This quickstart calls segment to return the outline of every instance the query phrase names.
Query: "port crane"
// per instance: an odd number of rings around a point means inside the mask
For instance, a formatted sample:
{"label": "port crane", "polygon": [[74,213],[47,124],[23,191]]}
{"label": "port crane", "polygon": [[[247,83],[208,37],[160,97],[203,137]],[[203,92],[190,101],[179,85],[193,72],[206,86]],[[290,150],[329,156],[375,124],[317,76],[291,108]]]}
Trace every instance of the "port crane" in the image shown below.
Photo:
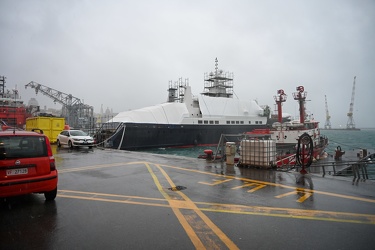
{"label": "port crane", "polygon": [[354,76],[354,78],[352,90],[351,101],[349,109],[349,112],[347,114],[348,118],[347,125],[347,129],[355,129],[355,123],[353,117],[353,112],[354,100],[355,92],[356,76]]}
{"label": "port crane", "polygon": [[325,105],[326,117],[325,126],[324,124],[325,129],[331,129],[331,124],[330,120],[331,116],[330,117],[328,109],[327,98],[325,94]]}
{"label": "port crane", "polygon": [[43,94],[49,97],[55,102],[62,104],[62,117],[66,118],[66,123],[70,126],[74,128],[81,129],[95,129],[95,120],[93,112],[93,107],[89,105],[83,103],[79,98],[75,97],[71,94],[67,94],[36,82],[32,81],[24,86],[25,88],[30,87],[35,89],[35,93],[41,92]]}

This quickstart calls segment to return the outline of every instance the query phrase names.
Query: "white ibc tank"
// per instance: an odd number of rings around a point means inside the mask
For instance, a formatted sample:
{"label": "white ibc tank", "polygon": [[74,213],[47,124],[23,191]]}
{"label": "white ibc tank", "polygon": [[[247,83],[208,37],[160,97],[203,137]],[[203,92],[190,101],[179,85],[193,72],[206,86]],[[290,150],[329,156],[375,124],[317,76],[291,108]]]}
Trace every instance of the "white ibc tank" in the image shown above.
{"label": "white ibc tank", "polygon": [[273,140],[242,140],[240,143],[240,160],[242,165],[259,166],[257,167],[267,168],[271,167],[276,161],[276,142]]}

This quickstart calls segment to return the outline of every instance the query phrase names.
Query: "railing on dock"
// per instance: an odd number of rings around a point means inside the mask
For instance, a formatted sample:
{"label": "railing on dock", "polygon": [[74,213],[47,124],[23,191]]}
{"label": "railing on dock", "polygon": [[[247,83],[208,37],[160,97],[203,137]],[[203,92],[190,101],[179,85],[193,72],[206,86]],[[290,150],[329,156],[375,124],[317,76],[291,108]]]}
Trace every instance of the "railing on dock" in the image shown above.
{"label": "railing on dock", "polygon": [[[353,183],[356,182],[368,180],[375,180],[375,154],[372,154],[358,160],[348,161],[335,160],[333,161],[318,161],[312,164],[307,170],[309,173],[316,174],[322,174],[322,177],[325,177],[326,175],[348,177],[353,177]],[[277,170],[284,171],[288,171],[294,169],[298,172],[300,168],[298,165],[290,164],[283,164],[278,166]],[[292,160],[295,155],[291,155],[290,157]]]}
{"label": "railing on dock", "polygon": [[[328,175],[345,177],[349,178],[353,178],[353,183],[361,181],[371,180],[375,180],[375,153],[363,157],[360,153],[355,157],[351,156],[350,160],[346,159],[344,160],[336,159],[328,160],[331,158],[322,159],[315,162],[306,169],[308,173],[315,174],[319,174],[323,177]],[[278,159],[271,170],[282,171],[299,171],[300,167],[296,163],[296,154],[292,154],[282,159]],[[223,161],[225,154],[225,142],[232,141],[238,143],[244,139],[243,135],[235,134],[222,134],[213,159],[214,160],[219,158]],[[242,155],[239,155],[240,160],[237,166],[245,166],[240,164]]]}
{"label": "railing on dock", "polygon": [[375,153],[357,161],[336,161],[321,163],[318,162],[310,166],[310,172],[314,173],[315,172],[322,173],[322,177],[325,177],[328,173],[328,175],[348,177],[353,177],[353,182],[357,182],[361,180],[363,181],[368,180],[375,180]]}

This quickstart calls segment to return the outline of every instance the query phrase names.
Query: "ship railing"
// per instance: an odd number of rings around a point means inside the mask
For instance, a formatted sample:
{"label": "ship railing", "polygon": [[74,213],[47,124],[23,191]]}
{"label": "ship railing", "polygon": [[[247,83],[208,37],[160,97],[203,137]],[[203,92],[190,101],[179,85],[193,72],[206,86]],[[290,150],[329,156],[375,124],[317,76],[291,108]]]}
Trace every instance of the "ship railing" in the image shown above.
{"label": "ship railing", "polygon": [[282,158],[276,161],[276,165],[278,169],[278,170],[287,171],[288,171],[295,168],[296,160],[296,154],[292,154],[292,155]]}

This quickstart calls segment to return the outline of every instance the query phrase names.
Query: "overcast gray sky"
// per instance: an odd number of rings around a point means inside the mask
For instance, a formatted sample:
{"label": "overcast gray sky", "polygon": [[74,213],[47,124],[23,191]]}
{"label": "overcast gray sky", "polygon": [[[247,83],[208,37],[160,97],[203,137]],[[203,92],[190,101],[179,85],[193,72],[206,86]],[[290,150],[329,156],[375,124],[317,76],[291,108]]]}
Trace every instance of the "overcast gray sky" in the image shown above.
{"label": "overcast gray sky", "polygon": [[257,1],[253,0],[209,1],[199,0],[117,1],[113,0],[99,1],[72,1],[0,0],[0,75],[7,76],[7,88],[17,87],[26,103],[32,97],[36,97],[40,105],[55,108],[62,107],[41,94],[36,95],[32,88],[25,89],[24,85],[33,81],[79,98],[87,104],[94,106],[94,111],[99,114],[101,105],[116,112],[158,104],[167,101],[168,81],[188,78],[194,95],[203,91],[204,73],[214,70],[215,58],[219,59],[219,68],[234,73],[234,92],[239,99],[256,99],[260,105],[267,104],[274,108],[274,96],[278,89],[284,89],[289,98],[282,108],[292,115],[298,115],[298,106],[292,95],[298,85],[303,85],[308,94],[307,108],[324,127],[325,117],[325,94],[327,98],[332,127],[346,126],[354,77],[357,75],[354,108],[354,120],[357,127],[375,127],[375,116],[373,110],[375,106],[375,0],[291,0],[275,1],[267,0]]}

